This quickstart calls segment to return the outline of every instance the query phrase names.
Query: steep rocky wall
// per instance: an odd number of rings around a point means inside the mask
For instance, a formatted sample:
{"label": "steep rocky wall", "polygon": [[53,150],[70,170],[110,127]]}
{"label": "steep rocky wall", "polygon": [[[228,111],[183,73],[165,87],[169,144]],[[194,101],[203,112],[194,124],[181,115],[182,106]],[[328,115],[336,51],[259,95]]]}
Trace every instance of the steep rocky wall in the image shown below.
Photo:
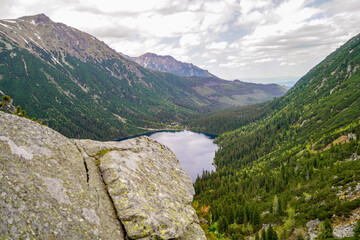
{"label": "steep rocky wall", "polygon": [[0,238],[17,239],[22,238],[53,239],[205,239],[204,233],[199,226],[197,217],[190,204],[194,193],[190,178],[181,168],[176,158],[168,148],[146,137],[138,138],[120,142],[99,142],[87,140],[70,140],[51,129],[24,118],[0,112],[0,192],[1,196],[0,207]]}

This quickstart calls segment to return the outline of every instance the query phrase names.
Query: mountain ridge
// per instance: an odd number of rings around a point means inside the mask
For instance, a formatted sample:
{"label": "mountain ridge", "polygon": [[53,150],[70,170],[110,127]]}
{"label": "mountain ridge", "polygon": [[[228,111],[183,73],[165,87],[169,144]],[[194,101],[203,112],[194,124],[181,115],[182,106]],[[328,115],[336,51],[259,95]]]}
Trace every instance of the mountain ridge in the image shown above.
{"label": "mountain ridge", "polygon": [[[36,54],[40,54],[35,47],[39,47],[44,50],[55,53],[69,53],[73,56],[75,56],[82,61],[93,60],[99,60],[100,56],[103,59],[120,58],[116,51],[108,47],[105,43],[90,35],[84,32],[61,23],[53,22],[49,17],[44,14],[39,14],[37,15],[21,17],[17,19],[12,19],[0,20],[1,24],[6,29],[2,28],[2,34],[7,35],[8,32],[15,33],[10,36],[20,47],[25,48]],[[102,55],[98,56],[93,50],[100,47]],[[55,55],[50,55],[54,58],[60,57]],[[87,41],[91,38],[94,41]]]}
{"label": "mountain ridge", "polygon": [[191,63],[187,63],[176,60],[175,58],[169,55],[158,55],[154,53],[146,53],[138,57],[132,57],[133,60],[142,66],[149,69],[166,72],[185,77],[199,76],[200,77],[210,77],[219,78],[208,71],[209,70],[204,70],[196,66]]}

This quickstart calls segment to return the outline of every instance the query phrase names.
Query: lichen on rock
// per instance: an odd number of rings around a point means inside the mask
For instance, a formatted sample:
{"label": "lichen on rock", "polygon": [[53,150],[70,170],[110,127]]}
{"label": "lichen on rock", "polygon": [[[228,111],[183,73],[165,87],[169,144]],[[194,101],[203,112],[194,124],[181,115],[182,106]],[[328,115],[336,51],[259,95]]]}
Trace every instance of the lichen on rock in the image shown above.
{"label": "lichen on rock", "polygon": [[195,232],[196,238],[193,233],[192,239],[205,239],[202,231],[198,224],[199,220],[191,204],[194,193],[194,191],[190,177],[181,167],[175,155],[165,146],[145,136],[136,139],[132,139],[116,143],[112,142],[105,143],[85,140],[80,140],[76,142],[83,147],[85,151],[96,157],[96,153],[103,152],[104,145],[111,150],[106,153],[98,157],[100,169],[108,190],[109,194],[113,201],[119,218],[124,225],[127,235],[132,239],[171,239],[183,237],[189,231]]}
{"label": "lichen on rock", "polygon": [[[84,160],[76,145],[70,140],[53,130],[30,120],[13,115],[0,112],[0,190],[1,194],[0,209],[0,235],[2,239],[112,239],[125,239],[121,224],[118,220],[107,194],[101,194],[101,189],[105,190],[105,186],[101,180],[98,187],[90,186],[87,182]],[[98,219],[93,217],[98,215]]]}

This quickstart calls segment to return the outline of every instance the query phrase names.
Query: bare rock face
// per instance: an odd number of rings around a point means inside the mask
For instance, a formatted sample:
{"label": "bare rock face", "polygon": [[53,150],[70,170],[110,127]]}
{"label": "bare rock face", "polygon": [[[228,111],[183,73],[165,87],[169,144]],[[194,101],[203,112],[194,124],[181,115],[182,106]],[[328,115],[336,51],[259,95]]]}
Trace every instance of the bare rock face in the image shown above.
{"label": "bare rock face", "polygon": [[[121,142],[98,142],[86,140],[80,140],[76,143],[81,146],[87,154],[98,159],[98,164],[110,195],[113,201],[119,218],[124,225],[127,235],[132,239],[145,238],[154,239],[161,239],[178,238],[188,231],[187,228],[193,223],[198,223],[198,218],[191,206],[192,198],[194,191],[190,177],[181,167],[175,155],[165,146],[146,137],[135,138]],[[97,156],[96,153],[102,153]]]}
{"label": "bare rock face", "polygon": [[308,237],[310,240],[314,240],[317,236],[319,231],[319,227],[321,223],[321,221],[317,219],[313,220],[311,220],[306,223],[306,227],[308,228]]}
{"label": "bare rock face", "polygon": [[180,76],[188,77],[192,76],[209,77],[217,78],[216,76],[210,73],[206,70],[200,68],[190,63],[181,62],[177,60],[171,56],[163,56],[152,53],[148,53],[134,58],[130,58],[142,66],[149,69],[166,72],[174,74]]}
{"label": "bare rock face", "polygon": [[354,230],[356,223],[355,221],[354,223],[350,223],[339,226],[335,228],[334,227],[333,233],[335,238],[339,239],[341,238],[350,237],[354,236]]}
{"label": "bare rock face", "polygon": [[51,129],[24,118],[0,112],[0,191],[2,201],[0,201],[0,236],[10,239],[28,238],[45,239],[199,239],[206,239],[202,230],[198,224],[198,219],[190,204],[194,193],[190,178],[181,168],[176,158],[168,148],[145,137],[119,142],[99,142],[87,140],[70,140]]}
{"label": "bare rock face", "polygon": [[111,199],[104,193],[105,185],[99,180],[96,187],[89,185],[83,158],[73,142],[51,129],[24,118],[0,112],[0,190],[1,194],[0,209],[0,236],[11,239],[96,239],[100,238],[107,239],[123,239],[124,235],[121,224],[117,217],[112,205]]}

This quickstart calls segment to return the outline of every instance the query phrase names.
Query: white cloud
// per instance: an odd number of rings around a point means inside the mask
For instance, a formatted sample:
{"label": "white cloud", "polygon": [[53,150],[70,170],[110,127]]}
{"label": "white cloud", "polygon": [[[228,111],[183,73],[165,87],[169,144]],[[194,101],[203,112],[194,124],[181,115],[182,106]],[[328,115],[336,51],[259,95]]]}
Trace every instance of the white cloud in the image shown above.
{"label": "white cloud", "polygon": [[127,13],[140,13],[148,11],[150,11],[163,8],[171,4],[171,1],[165,0],[150,1],[136,0],[127,1],[125,0],[100,0],[102,1],[94,0],[80,0],[80,4],[83,6],[90,6],[99,10],[106,13],[111,13],[119,11]]}
{"label": "white cloud", "polygon": [[239,58],[236,56],[230,55],[232,56],[229,56],[225,59],[230,60],[234,60]]}
{"label": "white cloud", "polygon": [[248,14],[245,14],[241,15],[237,22],[237,26],[238,25],[243,28],[246,28],[251,27],[260,23],[263,19],[263,14],[259,11],[256,10]]}
{"label": "white cloud", "polygon": [[259,9],[267,7],[270,5],[272,5],[272,3],[271,1],[263,0],[241,0],[240,5],[241,11],[243,14],[247,14],[252,11],[256,9]]}
{"label": "white cloud", "polygon": [[229,62],[220,64],[220,67],[225,68],[237,68],[246,66],[246,63],[242,62],[244,63],[240,63],[235,61],[233,62]]}
{"label": "white cloud", "polygon": [[262,63],[274,61],[276,59],[272,58],[268,57],[269,58],[264,58],[258,59],[253,62],[257,63]]}
{"label": "white cloud", "polygon": [[186,34],[181,37],[180,41],[180,45],[185,47],[186,46],[196,46],[200,44],[201,43],[200,38],[201,37],[197,34],[189,33],[191,34]]}
{"label": "white cloud", "polygon": [[225,49],[227,47],[228,43],[224,41],[220,41],[222,42],[213,42],[205,47],[207,48],[205,49],[221,50]]}
{"label": "white cloud", "polygon": [[161,0],[154,1],[142,0],[31,0],[1,0],[0,18],[15,18],[26,15],[38,14],[43,12],[55,21],[64,23],[94,35],[119,51],[132,56],[136,56],[149,52],[165,55],[171,55],[180,60],[191,62],[199,66],[203,66],[214,74],[227,79],[233,79],[245,77],[253,78],[291,76],[301,76],[347,40],[360,32],[360,7],[359,0],[330,0],[326,2],[319,0]]}

